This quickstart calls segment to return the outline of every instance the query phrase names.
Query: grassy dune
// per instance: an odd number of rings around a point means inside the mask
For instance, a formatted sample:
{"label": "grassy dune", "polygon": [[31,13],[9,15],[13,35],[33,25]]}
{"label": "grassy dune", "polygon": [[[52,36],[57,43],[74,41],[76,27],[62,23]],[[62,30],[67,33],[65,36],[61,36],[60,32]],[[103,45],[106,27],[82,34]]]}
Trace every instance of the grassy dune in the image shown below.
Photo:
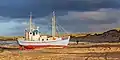
{"label": "grassy dune", "polygon": [[6,40],[4,41],[8,40],[7,41],[13,40],[17,40],[19,38],[23,38],[23,36],[0,36],[0,40]]}

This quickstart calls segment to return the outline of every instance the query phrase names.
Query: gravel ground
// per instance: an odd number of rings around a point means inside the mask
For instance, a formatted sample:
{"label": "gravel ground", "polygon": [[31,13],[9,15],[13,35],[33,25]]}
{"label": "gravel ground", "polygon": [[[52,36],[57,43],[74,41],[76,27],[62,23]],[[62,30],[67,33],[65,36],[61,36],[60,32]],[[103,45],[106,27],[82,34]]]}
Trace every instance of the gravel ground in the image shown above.
{"label": "gravel ground", "polygon": [[106,45],[105,47],[105,45],[103,46],[104,45],[98,46],[87,47],[89,46],[82,47],[80,47],[84,45],[78,44],[79,45],[74,44],[70,44],[68,48],[60,49],[48,49],[48,48],[36,50],[11,50],[7,49],[0,53],[0,60],[120,60],[120,49],[119,45],[111,46]]}

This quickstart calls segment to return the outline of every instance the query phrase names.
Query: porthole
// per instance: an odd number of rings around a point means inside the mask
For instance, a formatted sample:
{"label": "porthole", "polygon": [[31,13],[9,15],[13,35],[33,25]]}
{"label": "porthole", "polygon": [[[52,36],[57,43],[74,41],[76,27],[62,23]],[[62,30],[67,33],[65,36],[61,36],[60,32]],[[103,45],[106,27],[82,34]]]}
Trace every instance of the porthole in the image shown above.
{"label": "porthole", "polygon": [[44,41],[44,39],[41,40]]}

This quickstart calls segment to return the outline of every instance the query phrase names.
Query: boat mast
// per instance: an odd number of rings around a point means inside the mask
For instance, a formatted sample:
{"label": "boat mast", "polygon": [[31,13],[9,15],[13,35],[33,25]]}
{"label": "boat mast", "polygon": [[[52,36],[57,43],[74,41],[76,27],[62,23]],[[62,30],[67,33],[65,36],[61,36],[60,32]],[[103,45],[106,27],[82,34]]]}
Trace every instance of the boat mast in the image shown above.
{"label": "boat mast", "polygon": [[56,35],[56,23],[55,12],[53,11],[52,23],[52,36],[55,37]]}
{"label": "boat mast", "polygon": [[29,26],[29,40],[33,39],[32,38],[32,36],[30,34],[31,34],[32,26],[32,12],[30,12],[30,17]]}

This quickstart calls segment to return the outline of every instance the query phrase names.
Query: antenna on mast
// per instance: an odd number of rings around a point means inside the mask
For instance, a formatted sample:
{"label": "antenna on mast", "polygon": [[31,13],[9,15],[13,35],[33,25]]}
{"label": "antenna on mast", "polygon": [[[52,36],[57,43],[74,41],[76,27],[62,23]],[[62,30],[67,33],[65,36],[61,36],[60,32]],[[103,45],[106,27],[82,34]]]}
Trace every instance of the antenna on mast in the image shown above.
{"label": "antenna on mast", "polygon": [[29,27],[31,33],[32,21],[32,12],[30,12],[30,24],[29,22],[30,29]]}

